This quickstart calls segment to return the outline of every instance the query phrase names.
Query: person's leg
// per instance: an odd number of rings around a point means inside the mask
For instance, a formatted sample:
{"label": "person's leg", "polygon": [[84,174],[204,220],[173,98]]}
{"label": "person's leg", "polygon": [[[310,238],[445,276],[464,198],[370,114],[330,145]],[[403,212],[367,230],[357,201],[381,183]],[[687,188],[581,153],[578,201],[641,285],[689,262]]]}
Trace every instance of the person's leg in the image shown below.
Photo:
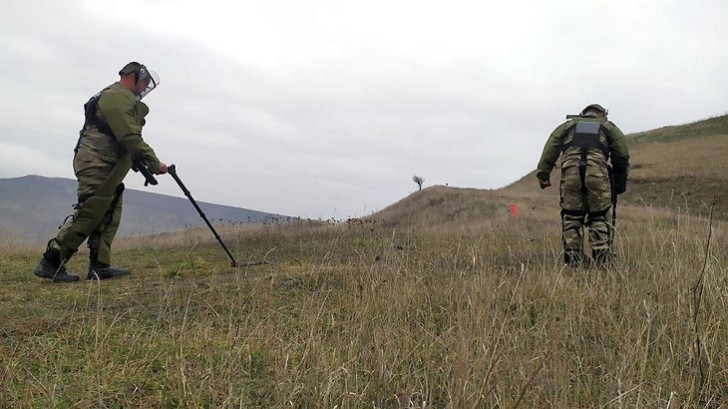
{"label": "person's leg", "polygon": [[603,211],[595,213],[589,213],[587,219],[586,226],[589,233],[589,241],[592,252],[592,256],[596,263],[602,265],[611,261],[612,255],[608,240],[610,227],[606,217],[607,209]]}
{"label": "person's leg", "polygon": [[56,281],[76,281],[79,277],[66,273],[64,266],[77,251],[80,246],[97,228],[110,208],[115,196],[116,189],[122,182],[131,167],[131,161],[127,154],[104,175],[104,166],[94,163],[88,165],[83,163],[83,158],[78,155],[74,160],[74,167],[79,183],[78,191],[79,202],[73,215],[65,221],[55,238],[51,239],[41,261],[33,271],[35,275],[45,278],[50,278]]}
{"label": "person's leg", "polygon": [[60,248],[53,238],[48,243],[46,249],[40,262],[33,270],[33,274],[39,277],[53,280],[55,282],[73,282],[79,279],[78,275],[68,273],[65,268],[65,262],[62,262]]}
{"label": "person's leg", "polygon": [[564,253],[564,263],[572,266],[577,266],[583,261],[583,225],[585,220],[584,197],[581,178],[578,167],[573,166],[562,169],[560,189],[561,198],[562,238]]}
{"label": "person's leg", "polygon": [[88,240],[88,244],[90,252],[90,261],[87,279],[106,279],[130,274],[130,270],[125,268],[111,267],[111,246],[120,224],[122,208],[124,185],[120,184],[116,191],[115,197],[101,224],[92,233]]}
{"label": "person's leg", "polygon": [[589,244],[592,251],[592,256],[596,263],[602,265],[611,261],[613,257],[609,241],[610,229],[611,227],[607,218],[607,214],[611,206],[611,189],[608,172],[609,171],[605,168],[595,166],[588,169],[586,175],[585,182],[587,190],[587,206],[589,210],[586,225],[589,237]]}
{"label": "person's leg", "polygon": [[561,213],[562,219],[562,237],[564,253],[564,263],[570,266],[576,266],[580,265],[583,259],[583,226],[585,218],[584,213],[567,211],[562,209]]}

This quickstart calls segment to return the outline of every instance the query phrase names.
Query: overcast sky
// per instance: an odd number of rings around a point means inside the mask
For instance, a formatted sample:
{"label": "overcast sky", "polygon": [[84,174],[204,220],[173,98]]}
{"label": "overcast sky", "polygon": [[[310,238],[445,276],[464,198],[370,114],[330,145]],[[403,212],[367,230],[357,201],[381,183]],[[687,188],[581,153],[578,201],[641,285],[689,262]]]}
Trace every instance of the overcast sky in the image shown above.
{"label": "overcast sky", "polygon": [[[34,174],[73,179],[72,153],[83,119],[82,106],[90,96],[118,79],[117,71],[130,60],[142,62],[161,77],[161,86],[144,99],[151,109],[143,135],[164,162],[177,165],[178,173],[197,200],[295,216],[338,219],[368,215],[393,203],[416,190],[412,175],[423,176],[426,187],[435,184],[486,189],[504,187],[534,169],[547,136],[568,115],[595,101],[610,109],[610,118],[626,133],[691,122],[728,113],[728,0],[539,0],[515,1],[281,0],[240,1],[135,0],[115,1],[1,0],[0,11],[0,179]],[[171,177],[162,176],[158,187],[144,189],[140,175],[129,174],[127,187],[184,197]]]}

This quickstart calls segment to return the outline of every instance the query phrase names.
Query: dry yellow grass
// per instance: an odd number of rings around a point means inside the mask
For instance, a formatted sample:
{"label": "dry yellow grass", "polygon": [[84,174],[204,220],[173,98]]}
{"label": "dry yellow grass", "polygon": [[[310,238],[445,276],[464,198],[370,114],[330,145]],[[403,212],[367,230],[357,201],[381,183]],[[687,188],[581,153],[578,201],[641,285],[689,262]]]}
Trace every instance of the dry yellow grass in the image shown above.
{"label": "dry yellow grass", "polygon": [[[639,207],[649,207],[679,209],[690,213],[706,215],[711,203],[716,203],[715,216],[724,220],[728,219],[728,206],[723,205],[728,196],[728,161],[725,159],[728,153],[728,115],[695,122],[681,126],[671,126],[626,136],[630,145],[631,164],[627,192],[619,197],[620,205],[627,204]],[[550,177],[555,186],[545,193],[539,193],[534,171],[530,173],[501,191],[501,194],[528,199],[544,195],[558,201],[558,181],[560,176],[557,166]]]}
{"label": "dry yellow grass", "polygon": [[712,203],[717,203],[716,216],[722,219],[728,218],[728,209],[724,204],[728,194],[728,185],[726,181],[728,174],[728,163],[725,159],[728,152],[728,134],[722,135],[705,136],[671,142],[638,145],[633,151],[633,164],[630,175],[628,193],[624,195],[625,200],[632,203],[642,203],[650,205],[688,208],[693,212],[699,212],[705,214]]}
{"label": "dry yellow grass", "polygon": [[[728,311],[727,240],[726,223],[671,201],[657,206],[641,203],[621,206],[615,246],[619,259],[611,269],[565,268],[561,265],[559,211],[554,188],[541,194],[533,180],[525,180],[499,192],[439,187],[426,189],[370,218],[339,223],[307,221],[284,226],[236,226],[219,229],[238,260],[267,258],[270,264],[252,268],[231,268],[224,253],[207,229],[119,241],[115,262],[133,267],[133,275],[119,280],[58,285],[36,279],[30,272],[39,255],[36,250],[19,250],[7,243],[0,254],[0,407],[284,407],[343,408],[690,407],[728,407]],[[635,163],[656,164],[636,169],[637,177],[652,178],[661,156],[642,155],[636,146]],[[70,270],[84,270],[86,261],[80,255],[69,264]],[[509,212],[511,202],[520,208],[518,219]],[[664,154],[680,150],[668,144]]]}
{"label": "dry yellow grass", "polygon": [[[271,264],[253,268],[230,269],[224,253],[206,229],[127,241],[115,260],[134,269],[132,277],[114,281],[56,285],[35,279],[29,272],[38,256],[3,256],[2,262],[0,407],[409,407],[413,408],[512,407],[721,407],[728,393],[726,348],[728,344],[725,266],[728,256],[721,245],[728,239],[723,224],[715,221],[697,321],[693,293],[705,255],[708,220],[691,214],[646,207],[624,207],[615,247],[620,259],[613,269],[566,269],[561,266],[557,203],[545,201],[541,212],[513,217],[504,206],[513,198],[456,189],[430,189],[418,200],[467,205],[469,196],[496,209],[468,223],[391,226],[388,221],[328,223],[306,221],[288,226],[237,226],[219,229],[238,258],[268,258]],[[69,268],[82,270],[86,260],[74,258]]]}

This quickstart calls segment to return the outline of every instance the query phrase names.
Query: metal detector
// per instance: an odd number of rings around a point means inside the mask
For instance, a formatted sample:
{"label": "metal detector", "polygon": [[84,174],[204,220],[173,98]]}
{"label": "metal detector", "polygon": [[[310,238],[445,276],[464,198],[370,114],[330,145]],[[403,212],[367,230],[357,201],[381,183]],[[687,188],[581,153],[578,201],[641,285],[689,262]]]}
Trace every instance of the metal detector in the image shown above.
{"label": "metal detector", "polygon": [[612,255],[616,255],[612,247],[614,239],[616,227],[617,217],[617,195],[615,185],[614,176],[611,165],[608,169],[608,173],[610,181],[611,197],[611,207],[612,215],[609,225],[608,246],[610,251]]}
{"label": "metal detector", "polygon": [[225,251],[231,260],[231,267],[237,267],[238,263],[214,228],[192,196],[189,190],[185,186],[178,176],[176,172],[176,168],[174,164],[168,166],[167,171],[171,175],[187,197],[203,219]]}

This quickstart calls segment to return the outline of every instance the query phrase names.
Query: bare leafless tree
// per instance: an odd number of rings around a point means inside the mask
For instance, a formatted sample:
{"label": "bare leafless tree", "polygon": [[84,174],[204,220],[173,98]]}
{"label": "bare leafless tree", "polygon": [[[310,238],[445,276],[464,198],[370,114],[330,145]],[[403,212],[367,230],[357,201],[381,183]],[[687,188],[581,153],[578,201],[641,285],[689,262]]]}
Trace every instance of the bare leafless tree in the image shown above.
{"label": "bare leafless tree", "polygon": [[417,190],[422,190],[422,186],[425,180],[423,177],[415,175],[415,176],[412,177],[412,180],[417,184],[419,189]]}

